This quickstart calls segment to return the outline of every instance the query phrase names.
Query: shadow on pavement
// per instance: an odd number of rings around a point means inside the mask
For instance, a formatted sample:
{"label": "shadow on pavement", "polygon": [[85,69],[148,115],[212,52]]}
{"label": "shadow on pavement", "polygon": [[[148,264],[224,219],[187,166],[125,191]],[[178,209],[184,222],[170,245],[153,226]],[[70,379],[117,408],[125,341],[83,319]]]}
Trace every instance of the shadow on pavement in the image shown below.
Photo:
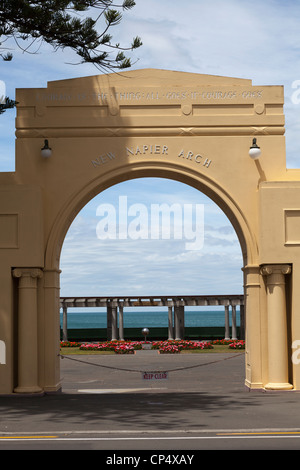
{"label": "shadow on pavement", "polygon": [[48,395],[40,398],[30,397],[2,398],[0,404],[0,410],[1,418],[0,431],[28,430],[62,429],[77,430],[90,429],[139,429],[143,428],[148,429],[199,429],[211,422],[212,418],[219,420],[227,414],[229,420],[232,413],[242,412],[245,407],[250,407],[256,404],[247,393],[241,403],[233,396],[203,393],[145,393],[139,392],[134,394],[130,393],[114,394],[72,394]]}

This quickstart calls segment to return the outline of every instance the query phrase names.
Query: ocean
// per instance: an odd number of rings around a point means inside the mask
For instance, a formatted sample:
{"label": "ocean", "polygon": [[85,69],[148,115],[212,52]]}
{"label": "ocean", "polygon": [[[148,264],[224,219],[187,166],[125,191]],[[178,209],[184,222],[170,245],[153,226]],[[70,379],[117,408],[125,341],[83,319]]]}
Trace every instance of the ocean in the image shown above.
{"label": "ocean", "polygon": [[[124,320],[124,328],[141,328],[168,327],[168,310],[158,310],[150,309],[141,312],[138,308],[131,311],[124,310],[123,316]],[[106,328],[106,311],[94,311],[88,309],[84,311],[78,309],[72,311],[69,308],[67,316],[67,325],[69,329],[92,328]],[[201,310],[185,311],[185,327],[221,327],[225,326],[225,314],[224,310]],[[238,306],[236,312],[236,326],[240,326],[240,314]],[[229,314],[230,326],[231,324],[231,308]],[[62,311],[60,317],[61,329],[62,327]]]}

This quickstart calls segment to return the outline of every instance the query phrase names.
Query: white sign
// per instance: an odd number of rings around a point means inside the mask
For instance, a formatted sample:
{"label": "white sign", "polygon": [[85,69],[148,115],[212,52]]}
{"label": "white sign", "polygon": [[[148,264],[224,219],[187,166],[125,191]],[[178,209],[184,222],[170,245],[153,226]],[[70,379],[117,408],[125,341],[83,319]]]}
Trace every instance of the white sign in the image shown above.
{"label": "white sign", "polygon": [[143,380],[167,380],[168,378],[168,372],[158,372],[155,371],[151,372],[143,372],[142,375]]}

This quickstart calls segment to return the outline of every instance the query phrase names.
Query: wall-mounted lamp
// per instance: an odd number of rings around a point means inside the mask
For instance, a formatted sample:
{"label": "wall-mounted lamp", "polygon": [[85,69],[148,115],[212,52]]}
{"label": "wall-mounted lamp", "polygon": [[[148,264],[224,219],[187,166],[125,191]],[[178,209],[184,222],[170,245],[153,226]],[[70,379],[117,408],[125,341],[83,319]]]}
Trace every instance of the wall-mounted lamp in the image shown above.
{"label": "wall-mounted lamp", "polygon": [[48,144],[48,140],[45,140],[44,142],[44,146],[45,147],[41,148],[41,156],[44,158],[49,158],[52,154],[52,150],[49,146]]}
{"label": "wall-mounted lamp", "polygon": [[253,159],[255,160],[259,158],[261,154],[261,150],[259,146],[257,144],[257,139],[255,138],[253,138],[252,146],[250,147],[249,152],[249,156]]}

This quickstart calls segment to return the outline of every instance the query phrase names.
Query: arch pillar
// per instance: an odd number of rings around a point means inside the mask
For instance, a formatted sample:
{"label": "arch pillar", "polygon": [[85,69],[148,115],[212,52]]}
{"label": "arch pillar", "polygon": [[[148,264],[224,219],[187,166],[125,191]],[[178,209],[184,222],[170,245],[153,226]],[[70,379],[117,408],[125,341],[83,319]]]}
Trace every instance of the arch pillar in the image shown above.
{"label": "arch pillar", "polygon": [[268,330],[268,382],[265,386],[266,389],[273,390],[285,390],[292,389],[293,385],[288,382],[288,359],[287,336],[287,322],[285,278],[291,271],[291,265],[266,265],[261,268],[261,274],[266,277],[267,289],[267,308]]}
{"label": "arch pillar", "polygon": [[247,265],[242,269],[244,273],[245,307],[247,328],[246,329],[246,348],[245,352],[246,366],[246,372],[245,385],[251,389],[259,389],[263,388],[262,372],[261,343],[260,312],[260,300],[261,282],[260,269],[259,265]]}
{"label": "arch pillar", "polygon": [[240,340],[244,340],[245,338],[245,316],[244,305],[240,305]]}
{"label": "arch pillar", "polygon": [[38,393],[42,392],[42,388],[38,385],[38,328],[37,287],[38,279],[42,278],[43,274],[42,270],[38,268],[15,268],[12,276],[18,279],[18,368],[18,385],[13,391],[17,393]]}
{"label": "arch pillar", "polygon": [[43,291],[40,298],[41,312],[40,322],[42,326],[39,337],[41,345],[40,352],[43,364],[40,369],[41,384],[45,392],[50,394],[61,390],[60,363],[60,320],[59,316],[60,306],[60,269],[55,269],[45,268],[43,272]]}

